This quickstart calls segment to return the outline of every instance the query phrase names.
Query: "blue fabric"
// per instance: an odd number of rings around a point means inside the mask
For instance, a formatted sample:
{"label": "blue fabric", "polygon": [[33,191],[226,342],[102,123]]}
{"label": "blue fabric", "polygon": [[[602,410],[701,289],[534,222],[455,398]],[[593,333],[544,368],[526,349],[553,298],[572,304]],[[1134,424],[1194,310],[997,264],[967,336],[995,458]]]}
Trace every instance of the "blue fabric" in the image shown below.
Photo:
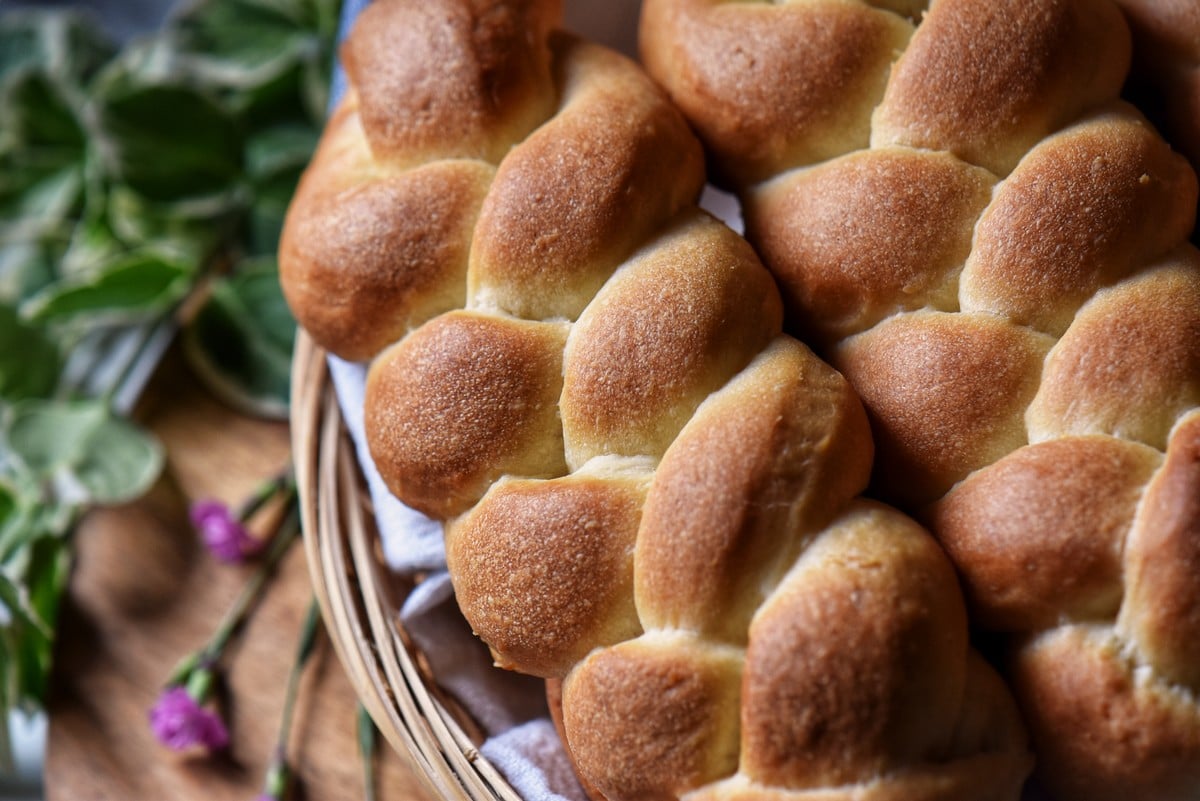
{"label": "blue fabric", "polygon": [[[339,43],[344,40],[356,18],[371,0],[344,0],[341,15],[338,39]],[[347,87],[346,77],[339,58],[335,62],[331,82],[329,111],[333,109],[341,99],[345,92]]]}

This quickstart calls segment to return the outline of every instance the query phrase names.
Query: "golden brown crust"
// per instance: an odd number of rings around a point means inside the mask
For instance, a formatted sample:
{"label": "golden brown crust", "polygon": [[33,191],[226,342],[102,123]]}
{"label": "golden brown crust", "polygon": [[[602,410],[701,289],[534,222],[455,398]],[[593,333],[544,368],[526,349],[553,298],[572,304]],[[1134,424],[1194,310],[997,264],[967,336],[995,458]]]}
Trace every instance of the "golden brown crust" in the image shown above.
{"label": "golden brown crust", "polygon": [[741,654],[736,649],[710,646],[686,633],[658,631],[592,654],[571,672],[563,686],[564,727],[577,764],[606,798],[614,799],[667,800],[733,773],[737,765]]}
{"label": "golden brown crust", "polygon": [[729,4],[705,0],[668,0],[644,5],[640,31],[642,60],[696,127],[708,150],[717,155],[716,178],[733,185],[748,185],[791,166],[830,158],[867,145],[871,110],[882,96],[892,58],[905,46],[913,28],[908,21],[860,3],[837,0],[819,0],[801,5]]}
{"label": "golden brown crust", "polygon": [[1171,426],[1183,413],[1200,405],[1200,252],[1188,245],[1156,267],[1096,295],[1083,309],[1047,358],[1042,384],[1027,414],[1031,441],[1072,434],[1103,433],[1138,441],[1164,451]]}
{"label": "golden brown crust", "polygon": [[981,782],[976,789],[983,793],[991,786],[996,798],[1017,796],[1025,775],[1032,767],[1033,755],[1023,749],[1013,749],[1012,743],[1026,744],[1027,734],[1016,702],[1004,680],[994,667],[975,651],[969,651],[963,695],[964,711],[958,722],[949,748],[939,757],[952,762],[957,761],[982,769],[990,776],[990,782]]}
{"label": "golden brown crust", "polygon": [[961,298],[963,311],[988,311],[1059,337],[1068,328],[1077,309],[1101,287],[1109,285],[1156,259],[1185,239],[1196,216],[1196,175],[1133,109],[1119,106],[1092,117],[1038,144],[999,188],[996,198],[979,220],[973,249],[962,276]]}
{"label": "golden brown crust", "polygon": [[1145,485],[1162,461],[1161,454],[1151,448],[1108,437],[1066,437],[1024,447],[968,477],[933,507],[929,521],[959,569],[975,621],[992,630],[1025,631],[1054,626],[1064,617],[1079,620],[1112,620],[1120,606],[1123,593],[1123,548]]}
{"label": "golden brown crust", "polygon": [[337,355],[350,361],[366,361],[428,319],[463,305],[470,237],[493,171],[489,165],[471,161],[443,161],[328,192],[321,173],[309,174],[290,208],[280,244],[281,277],[288,301],[303,326]]}
{"label": "golden brown crust", "polygon": [[1126,572],[1127,594],[1116,628],[1132,641],[1140,659],[1155,666],[1156,673],[1167,681],[1193,688],[1200,684],[1200,584],[1195,580],[1200,570],[1200,454],[1200,412],[1192,412],[1177,425],[1171,435],[1165,463],[1148,488],[1128,543]]}
{"label": "golden brown crust", "polygon": [[472,158],[498,163],[513,142],[521,139],[552,112],[555,95],[546,36],[560,17],[561,0],[470,0],[392,0],[367,6],[340,54],[350,80],[362,97],[363,123],[375,160],[395,166],[407,166],[441,158]]}
{"label": "golden brown crust", "polygon": [[[884,787],[897,799],[902,787],[931,798],[996,791],[1011,799],[1030,767],[1012,702],[994,677],[971,678],[963,603],[948,561],[920,526],[881,505],[845,502],[866,477],[862,415],[841,380],[792,339],[783,337],[701,407],[662,459],[647,500],[634,561],[638,612],[647,632],[639,638],[594,653],[568,675],[564,705],[569,746],[586,777],[609,798],[669,798],[680,792],[719,793],[726,784],[707,784],[732,772],[726,737],[714,730],[737,702],[727,676],[740,671],[742,734],[738,778],[774,792],[826,791],[849,782]],[[620,730],[622,720],[651,721],[632,732]],[[753,615],[747,640],[738,630]],[[739,644],[748,643],[744,672]]]}
{"label": "golden brown crust", "polygon": [[1200,712],[1191,693],[1171,688],[1154,677],[1152,670],[1134,668],[1121,652],[1120,641],[1107,629],[1068,625],[1043,633],[1018,652],[1011,674],[1040,758],[1037,776],[1057,797],[1093,799],[1097,801],[1127,801],[1132,797],[1178,801],[1194,798],[1200,784],[1200,764],[1189,757],[1200,750]]}
{"label": "golden brown crust", "polygon": [[566,335],[566,325],[516,321],[459,311],[438,317],[380,356],[368,374],[365,403],[366,434],[374,461],[390,490],[407,505],[442,520],[459,514],[478,501],[490,485],[504,474],[532,477],[550,477],[566,474],[556,402],[561,384],[561,355]]}
{"label": "golden brown crust", "polygon": [[647,505],[637,549],[639,614],[649,627],[696,629],[715,639],[744,645],[751,616],[809,540],[837,510],[866,487],[873,452],[865,413],[844,379],[793,339],[782,336],[731,382],[707,400],[672,445],[657,472]]}
{"label": "golden brown crust", "polygon": [[1194,36],[1200,29],[1200,7],[1189,0],[1116,0],[1127,18],[1135,37],[1135,44],[1140,45],[1135,52],[1135,60],[1152,62],[1164,69],[1183,70],[1200,62],[1200,44]]}
{"label": "golden brown crust", "polygon": [[786,174],[746,194],[746,230],[779,281],[789,315],[788,330],[805,332],[824,346],[867,329],[894,313],[919,309],[957,310],[957,277],[970,250],[976,219],[990,200],[995,177],[948,154],[900,148],[868,149],[804,170]]}
{"label": "golden brown crust", "polygon": [[[806,567],[821,592],[814,597],[804,589],[798,575],[771,600],[772,610],[757,621],[743,687],[749,687],[752,670],[766,673],[767,683],[754,682],[759,720],[743,714],[743,754],[759,752],[756,758],[743,759],[738,774],[695,791],[687,797],[707,801],[938,801],[1000,801],[1017,798],[1032,761],[1024,749],[1024,728],[1012,697],[996,672],[975,653],[966,651],[965,669],[945,685],[928,678],[941,670],[913,664],[940,651],[965,651],[965,640],[954,637],[939,639],[955,626],[940,627],[925,613],[875,616],[883,630],[862,649],[829,649],[822,642],[832,605],[844,603],[846,594],[830,590],[830,582],[849,582],[856,605],[849,617],[870,614],[873,606],[894,602],[893,589],[907,599],[922,598],[932,605],[933,619],[962,618],[963,611],[955,593],[940,596],[937,584],[950,567],[920,529],[892,511],[863,504],[824,535]],[[947,738],[922,753],[914,744],[932,733],[919,725],[930,711],[952,725]],[[845,687],[848,663],[830,664],[846,658],[856,661],[855,670],[881,678],[882,685],[869,683],[866,697]],[[842,773],[850,761],[871,756],[876,768],[850,771],[844,784],[816,780],[815,773]],[[813,682],[796,684],[814,698],[798,698],[786,678],[798,663],[819,674]],[[876,733],[875,747],[866,749],[846,721],[858,716],[868,718],[864,730]],[[896,659],[908,669],[900,673],[914,683],[897,689],[886,665]],[[891,701],[909,708],[894,718],[871,715]],[[904,720],[921,731],[888,730],[886,721]],[[778,651],[780,643],[790,643],[798,652],[791,661]],[[817,739],[816,748],[801,748],[794,740],[809,737]],[[750,667],[760,645],[763,663]],[[918,642],[936,640],[927,653]],[[849,738],[838,749],[837,733]],[[780,716],[779,711],[797,706],[792,714]],[[925,580],[926,588],[904,587]],[[897,759],[897,753],[913,750],[907,758]],[[782,784],[784,773],[798,774]],[[830,545],[839,539],[851,546]],[[888,687],[899,691],[889,699]],[[847,616],[833,612],[839,622]]]}
{"label": "golden brown crust", "polygon": [[1014,764],[1014,760],[1007,754],[986,754],[943,764],[924,765],[842,786],[798,791],[753,783],[741,775],[706,787],[689,795],[689,801],[960,801],[966,798],[972,801],[1002,801],[1018,797],[1020,789],[1013,781],[1013,775],[1023,775],[1025,768]]}
{"label": "golden brown crust", "polygon": [[876,473],[879,491],[912,507],[937,499],[962,478],[1026,443],[1023,415],[1038,388],[1041,364],[1052,343],[1049,337],[1011,326],[990,315],[918,312],[888,319],[871,330],[842,342],[836,349],[832,360],[859,392],[867,406],[879,450]]}
{"label": "golden brown crust", "polygon": [[472,249],[470,304],[529,319],[576,319],[620,262],[682,208],[694,205],[704,181],[702,153],[679,114],[668,105],[632,62],[600,47],[561,36],[554,47],[565,103],[554,117],[505,157],[483,209]]}
{"label": "golden brown crust", "polygon": [[635,256],[606,284],[572,329],[564,360],[564,381],[561,407],[568,462],[575,469],[596,455],[614,454],[660,458],[702,400],[748,363],[781,329],[781,306],[773,281],[745,241],[713,218],[694,210],[683,215]]}
{"label": "golden brown crust", "polygon": [[[369,368],[364,413],[370,451],[391,491],[410,505],[447,522],[447,560],[461,605],[502,666],[566,680],[562,724],[582,773],[615,801],[675,798],[751,767],[781,780],[844,781],[962,796],[1015,787],[1028,770],[1025,743],[1000,687],[976,678],[955,578],[929,538],[916,524],[878,506],[848,506],[867,481],[872,451],[866,414],[844,380],[796,341],[780,336],[782,305],[773,281],[747,243],[692,205],[702,182],[699,148],[678,111],[629,61],[565,35],[547,36],[553,2],[475,0],[377,0],[355,29],[345,50],[352,88],[305,180],[284,253],[289,297],[323,340],[344,339],[350,358],[366,358],[395,338]],[[846,0],[816,0],[821,25],[785,10],[821,40],[858,46],[831,81],[785,89],[812,101],[838,91],[878,99],[890,61],[911,31],[911,21]],[[866,113],[807,116],[797,137],[774,138],[761,165],[827,149],[834,140],[811,135],[825,122],[865,135]],[[984,172],[955,163],[949,200],[979,206],[991,183]],[[771,716],[811,701],[814,714],[795,725]],[[387,283],[385,258],[403,258],[411,273]],[[811,744],[808,755],[776,747],[783,740]],[[913,2],[881,3],[913,15]],[[747,650],[755,678],[742,681]],[[757,729],[739,737],[742,715]]]}
{"label": "golden brown crust", "polygon": [[[814,4],[719,4],[726,30],[710,31],[718,14],[699,0],[647,0],[644,17],[660,27],[642,37],[648,63],[673,94],[684,99],[698,69],[692,64],[718,40],[750,60],[710,59],[721,78],[704,86],[720,96],[680,105],[702,132],[713,121],[709,109],[732,109],[771,134],[725,121],[722,137],[709,136],[709,155],[735,182],[747,211],[747,232],[785,288],[789,330],[810,331],[863,397],[877,440],[876,489],[928,517],[958,564],[979,622],[998,629],[1055,632],[1015,646],[1026,711],[1037,723],[1042,774],[1062,798],[1196,798],[1200,719],[1192,694],[1200,691],[1200,533],[1195,532],[1200,481],[1193,441],[1200,398],[1200,255],[1184,242],[1196,213],[1197,178],[1136,111],[1117,99],[1130,59],[1130,32],[1116,5],[1102,0],[943,0],[932,3],[891,70],[885,93],[872,112],[869,145],[785,90],[754,111],[737,112],[743,84],[774,73],[819,88],[853,73],[828,71],[861,55],[863,42],[823,41],[837,51],[799,62],[788,59],[808,47],[784,21],[787,12],[821,14]],[[1134,14],[1135,34],[1157,42],[1142,57],[1170,87],[1181,115],[1199,120],[1200,100],[1178,94],[1200,86],[1200,8],[1193,2],[1121,0]],[[795,114],[806,120],[803,135],[834,144],[805,162],[755,161],[771,136],[791,136]],[[704,797],[779,798],[789,793],[740,775]],[[890,781],[828,790],[828,798],[890,797]],[[821,99],[847,116],[863,114],[864,95]],[[1104,645],[1073,640],[1050,657],[1047,643],[1078,634],[1085,623]],[[918,799],[933,785],[903,790]]]}
{"label": "golden brown crust", "polygon": [[861,502],[837,520],[808,547],[786,579],[756,615],[752,625],[744,675],[742,773],[763,784],[801,789],[854,783],[857,779],[902,768],[930,753],[944,752],[962,706],[967,648],[964,611],[949,562],[917,524],[890,509]]}
{"label": "golden brown crust", "polygon": [[[932,7],[892,72],[884,98],[872,120],[871,146],[895,144],[949,152],[1004,177],[1033,145],[1092,106],[1116,97],[1128,70],[1130,57],[1129,33],[1119,12],[1111,3],[1094,3],[1087,0],[939,0]],[[980,42],[1001,42],[1001,46],[981,47]]]}
{"label": "golden brown crust", "polygon": [[586,797],[592,801],[609,801],[588,780],[586,776],[579,767],[567,740],[563,715],[563,679],[552,678],[545,681],[546,689],[547,703],[551,720],[562,743],[567,756],[571,763]]}
{"label": "golden brown crust", "polygon": [[1126,93],[1162,131],[1173,147],[1185,155],[1195,167],[1200,167],[1200,6],[1190,0],[1116,0],[1124,12],[1133,34],[1134,52],[1132,73],[1126,87]]}
{"label": "golden brown crust", "polygon": [[475,632],[488,644],[499,666],[539,676],[563,676],[593,648],[611,645],[639,635],[642,629],[633,605],[633,555],[642,506],[651,475],[648,462],[623,468],[615,462],[603,465],[592,463],[588,470],[550,481],[508,479],[497,482],[469,513],[446,527],[447,560],[459,606]]}

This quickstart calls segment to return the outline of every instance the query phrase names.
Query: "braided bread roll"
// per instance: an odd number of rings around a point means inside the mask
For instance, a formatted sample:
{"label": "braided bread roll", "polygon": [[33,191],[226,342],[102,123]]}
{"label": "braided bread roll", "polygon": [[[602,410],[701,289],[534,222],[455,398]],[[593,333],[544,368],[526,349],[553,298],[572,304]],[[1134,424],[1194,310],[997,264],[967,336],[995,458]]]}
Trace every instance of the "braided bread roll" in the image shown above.
{"label": "braided bread roll", "polygon": [[960,571],[975,622],[1013,636],[1012,677],[1032,730],[1041,778],[1061,799],[1200,799],[1200,263],[1186,239],[1196,217],[1197,178],[1134,108],[1117,99],[1131,59],[1129,33],[1119,10],[1105,0],[938,0],[915,26],[918,5],[827,0],[781,5],[680,0],[647,0],[641,27],[645,60],[702,135],[721,173],[743,200],[749,237],[781,284],[791,329],[807,333],[862,394],[877,438],[876,492],[927,520]]}
{"label": "braided bread roll", "polygon": [[[1133,35],[1133,67],[1126,91],[1153,122],[1160,127],[1171,144],[1188,158],[1194,168],[1200,165],[1200,5],[1190,0],[1116,0],[1128,19]],[[1194,242],[1198,231],[1193,231]]]}
{"label": "braided bread roll", "polygon": [[549,1],[379,0],[362,14],[343,51],[351,88],[332,118],[288,213],[281,249],[281,275],[292,310],[316,340],[343,358],[369,361],[364,420],[371,454],[389,488],[406,504],[446,522],[447,560],[460,608],[503,667],[562,681],[567,743],[585,779],[612,801],[683,796],[793,796],[814,799],[1015,799],[1031,764],[1009,691],[968,645],[964,603],[949,561],[922,527],[888,507],[856,498],[868,481],[873,450],[864,409],[844,379],[782,330],[782,304],[774,283],[746,241],[694,206],[704,180],[701,146],[659,89],[626,58],[552,30],[558,9]]}

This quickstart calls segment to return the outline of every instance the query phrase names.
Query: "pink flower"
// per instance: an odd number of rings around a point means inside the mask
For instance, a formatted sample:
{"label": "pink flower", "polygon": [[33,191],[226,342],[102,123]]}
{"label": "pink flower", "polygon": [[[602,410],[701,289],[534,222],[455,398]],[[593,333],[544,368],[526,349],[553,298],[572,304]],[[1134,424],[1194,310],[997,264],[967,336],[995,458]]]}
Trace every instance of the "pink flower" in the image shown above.
{"label": "pink flower", "polygon": [[228,744],[229,736],[225,725],[216,713],[201,706],[183,686],[177,686],[166,689],[149,713],[151,727],[158,741],[175,750],[183,750],[193,746],[202,746],[210,750],[220,750]]}
{"label": "pink flower", "polygon": [[250,535],[242,524],[223,503],[207,500],[195,502],[192,506],[190,512],[191,521],[200,534],[207,548],[219,559],[225,562],[240,562],[260,549],[261,543]]}

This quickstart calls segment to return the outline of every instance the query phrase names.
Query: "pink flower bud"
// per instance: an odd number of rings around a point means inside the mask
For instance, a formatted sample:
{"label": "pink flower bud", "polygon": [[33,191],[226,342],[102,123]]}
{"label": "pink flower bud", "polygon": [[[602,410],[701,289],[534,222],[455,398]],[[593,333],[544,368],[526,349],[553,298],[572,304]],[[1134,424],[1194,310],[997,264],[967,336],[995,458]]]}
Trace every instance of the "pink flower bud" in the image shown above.
{"label": "pink flower bud", "polygon": [[206,500],[193,503],[190,512],[191,521],[201,536],[206,546],[215,557],[225,562],[239,562],[258,551],[261,546],[260,542],[251,536],[242,524],[225,505],[216,501]]}
{"label": "pink flower bud", "polygon": [[225,725],[216,713],[201,706],[183,686],[175,686],[165,690],[149,713],[150,725],[157,739],[171,749],[182,750],[198,745],[211,750],[220,750],[228,744],[229,736]]}

